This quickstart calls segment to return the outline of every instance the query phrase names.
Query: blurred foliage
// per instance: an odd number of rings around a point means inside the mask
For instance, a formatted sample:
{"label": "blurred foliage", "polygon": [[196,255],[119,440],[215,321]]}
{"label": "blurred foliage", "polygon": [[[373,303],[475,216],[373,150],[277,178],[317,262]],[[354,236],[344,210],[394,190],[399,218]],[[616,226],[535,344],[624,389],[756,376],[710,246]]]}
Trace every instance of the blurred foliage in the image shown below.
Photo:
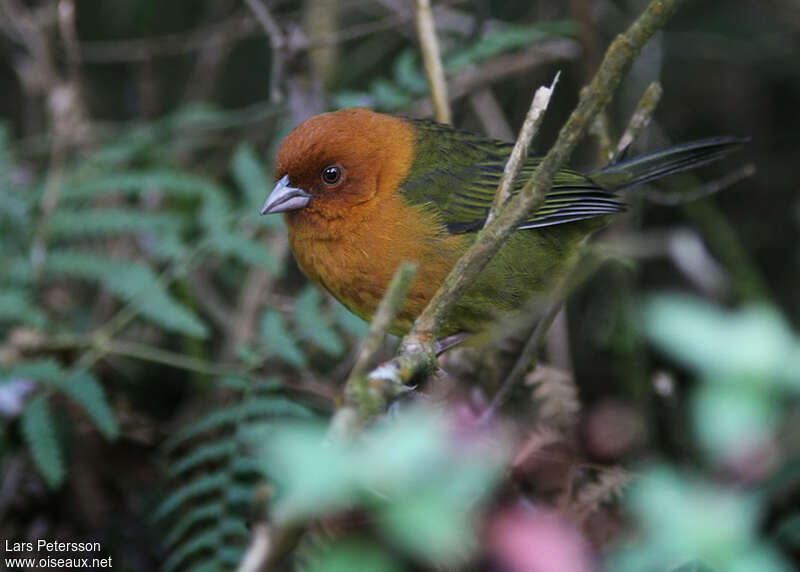
{"label": "blurred foliage", "polygon": [[[765,501],[770,498],[770,481],[777,475],[800,468],[800,458],[763,458],[763,451],[775,450],[781,423],[786,421],[787,405],[795,401],[800,391],[800,338],[793,334],[779,313],[771,307],[749,307],[734,313],[721,310],[706,302],[674,295],[664,295],[650,299],[644,308],[642,324],[648,337],[666,353],[692,370],[701,382],[693,392],[690,405],[694,431],[706,463],[696,469],[741,465],[738,470],[755,482],[732,486],[664,466],[647,467],[631,490],[628,502],[634,515],[642,522],[642,536],[633,547],[627,546],[616,555],[611,565],[613,570],[632,571],[655,569],[679,558],[696,559],[710,570],[759,570],[781,572],[793,567],[778,554],[775,546],[763,541],[759,534],[759,521],[764,517]],[[795,545],[785,547],[796,549],[798,512],[796,508],[785,515],[778,529],[794,528]]]}
{"label": "blurred foliage", "polygon": [[[459,427],[440,412],[413,409],[380,423],[351,442],[324,439],[325,429],[322,425],[285,425],[268,428],[256,436],[261,465],[280,489],[271,512],[276,519],[289,521],[334,513],[338,510],[361,511],[366,519],[377,527],[377,534],[407,558],[417,558],[435,565],[464,559],[475,542],[474,513],[490,491],[499,474],[505,455],[500,442],[478,433],[459,435],[466,427]],[[312,558],[314,570],[336,570],[349,561],[349,570],[360,569],[358,552],[348,547],[355,539],[349,538],[328,547]],[[382,563],[376,570],[396,569],[383,563],[397,561],[400,555],[382,555],[374,548],[369,552]]]}
{"label": "blurred foliage", "polygon": [[[738,160],[757,164],[758,175],[718,195],[675,208],[651,207],[630,195],[631,211],[595,242],[611,260],[576,293],[544,356],[551,365],[536,367],[493,425],[478,421],[502,376],[503,359],[456,347],[442,358],[444,372],[352,440],[339,442],[324,430],[366,325],[305,280],[292,262],[281,217],[259,217],[257,211],[272,183],[271,160],[282,137],[303,118],[323,110],[359,104],[410,115],[425,113],[427,92],[410,11],[404,3],[352,0],[267,3],[286,41],[278,55],[245,4],[231,1],[75,0],[75,47],[54,0],[0,0],[0,339],[0,537],[10,540],[92,540],[124,571],[234,569],[250,546],[250,525],[310,519],[314,522],[290,563],[311,571],[470,569],[481,570],[790,570],[800,562],[800,339],[800,211],[795,180],[800,92],[800,10],[789,0],[687,3],[633,69],[608,112],[612,135],[620,133],[646,84],[658,77],[666,90],[652,125],[633,150],[719,134],[751,134],[755,140]],[[535,88],[563,75],[536,146],[545,150],[605,47],[631,19],[641,3],[601,0],[487,2],[433,2],[458,126],[478,132],[513,134],[524,116]],[[664,184],[695,191],[736,164],[735,159]],[[575,156],[575,165],[596,167],[597,147],[590,137]],[[28,49],[35,34],[51,60]],[[693,293],[687,295],[646,295],[664,289]],[[18,13],[30,15],[31,26],[19,26]]]}

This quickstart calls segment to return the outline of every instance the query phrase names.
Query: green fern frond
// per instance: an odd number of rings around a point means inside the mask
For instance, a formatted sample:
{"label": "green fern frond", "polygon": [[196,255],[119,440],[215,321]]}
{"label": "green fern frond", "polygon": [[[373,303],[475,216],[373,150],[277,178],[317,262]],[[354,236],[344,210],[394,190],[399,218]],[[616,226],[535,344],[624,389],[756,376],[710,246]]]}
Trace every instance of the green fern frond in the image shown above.
{"label": "green fern frond", "polygon": [[33,276],[32,268],[30,262],[30,257],[26,255],[22,256],[18,255],[14,256],[1,256],[9,251],[5,250],[0,251],[0,282],[20,286],[28,285],[31,283]]}
{"label": "green fern frond", "polygon": [[221,429],[232,424],[239,418],[242,405],[238,402],[214,410],[205,414],[201,418],[182,428],[174,435],[165,442],[164,447],[165,452],[170,453],[174,451],[177,447],[189,440],[211,431]]}
{"label": "green fern frond", "polygon": [[355,337],[360,339],[366,336],[369,327],[368,323],[351,312],[343,305],[338,302],[334,304],[334,311],[336,323],[346,332]]}
{"label": "green fern frond", "polygon": [[170,572],[177,569],[186,559],[202,551],[209,551],[212,555],[220,541],[220,533],[218,529],[212,526],[203,532],[194,536],[188,541],[180,546],[172,552],[164,564],[162,569],[166,572]]}
{"label": "green fern frond", "polygon": [[282,396],[270,396],[268,397],[251,397],[243,404],[239,402],[233,403],[212,411],[206,414],[198,420],[182,428],[165,443],[164,450],[168,453],[172,452],[184,443],[205,433],[219,430],[231,426],[243,417],[247,419],[270,416],[295,416],[301,418],[311,418],[314,414],[311,410],[300,404]]}
{"label": "green fern frond", "polygon": [[110,292],[129,302],[137,312],[154,323],[167,329],[185,334],[189,336],[202,338],[207,335],[207,328],[200,318],[173,298],[164,287],[156,275],[149,267],[130,261],[119,261],[92,254],[65,249],[50,251],[44,267],[50,275],[80,278],[97,282]]}
{"label": "green fern frond", "polygon": [[213,462],[232,454],[235,447],[228,438],[220,441],[205,443],[193,450],[187,455],[182,457],[169,466],[169,476],[175,477],[182,473],[198,467],[204,463]]}
{"label": "green fern frond", "polygon": [[233,506],[248,507],[253,503],[254,495],[252,486],[249,484],[245,484],[235,481],[228,486],[224,492],[224,497],[225,501],[228,506]]}
{"label": "green fern frond", "polygon": [[159,506],[153,516],[153,520],[160,520],[169,515],[185,502],[200,496],[217,492],[223,488],[227,481],[227,475],[217,473],[202,475],[182,485],[167,496]]}
{"label": "green fern frond", "polygon": [[63,456],[55,428],[53,416],[45,395],[37,395],[25,407],[22,413],[21,422],[22,434],[31,452],[32,457],[37,467],[49,486],[54,489],[62,483],[65,473]]}
{"label": "green fern frond", "polygon": [[216,559],[223,569],[233,569],[238,568],[238,564],[241,562],[244,551],[243,548],[231,546],[223,545],[216,551]]}
{"label": "green fern frond", "polygon": [[[206,560],[192,564],[187,568],[187,572],[219,572],[220,568],[220,562],[215,558],[210,560]],[[240,558],[238,558],[235,564],[229,567],[232,569],[237,569]],[[242,551],[237,552],[241,555]]]}
{"label": "green fern frond", "polygon": [[345,351],[345,345],[341,338],[332,327],[330,321],[322,309],[320,296],[315,288],[308,286],[298,297],[295,304],[295,322],[299,333],[302,337],[330,355],[336,357],[340,356]]}
{"label": "green fern frond", "polygon": [[227,537],[234,536],[247,536],[247,529],[244,523],[240,519],[226,518],[219,523],[218,527],[223,536]]}
{"label": "green fern frond", "polygon": [[44,314],[32,304],[29,293],[26,291],[13,289],[0,291],[0,322],[6,322],[27,324],[39,328],[43,327],[45,320]]}
{"label": "green fern frond", "polygon": [[116,172],[79,183],[66,186],[62,192],[62,200],[66,202],[116,193],[126,194],[158,191],[169,197],[198,199],[202,204],[199,214],[201,225],[211,233],[223,233],[228,230],[231,216],[231,207],[224,190],[211,181],[179,171],[169,170],[152,170],[150,171],[128,171]]}
{"label": "green fern frond", "polygon": [[101,384],[89,372],[82,370],[71,371],[63,369],[54,359],[42,359],[22,363],[12,368],[7,375],[11,377],[29,379],[53,388],[61,392],[83,409],[105,437],[112,440],[118,436],[119,430],[111,408]]}
{"label": "green fern frond", "polygon": [[5,373],[7,377],[12,377],[21,378],[52,383],[60,383],[66,376],[60,365],[53,359],[38,359],[19,363]]}
{"label": "green fern frond", "polygon": [[[244,195],[247,202],[256,208],[264,200],[272,185],[265,173],[253,147],[248,142],[238,146],[234,154],[232,165],[232,175],[237,185]],[[270,219],[278,220],[278,217],[266,217]]]}
{"label": "green fern frond", "polygon": [[270,251],[265,244],[260,243],[239,233],[227,232],[223,234],[215,234],[210,237],[208,242],[211,250],[219,254],[232,257],[245,264],[263,268],[270,274],[278,276],[283,272],[282,264]]}
{"label": "green fern frond", "polygon": [[260,340],[262,348],[271,355],[274,355],[289,365],[298,368],[302,368],[306,366],[306,359],[305,355],[289,333],[280,314],[273,310],[266,310],[263,316],[260,325]]}
{"label": "green fern frond", "polygon": [[164,169],[163,170],[118,171],[94,177],[84,181],[66,185],[62,191],[61,199],[65,201],[94,198],[100,196],[106,196],[117,193],[126,194],[159,191],[168,196],[180,198],[191,198],[202,199],[216,195],[218,200],[225,201],[224,194],[218,186],[202,178],[187,174],[180,171]]}
{"label": "green fern frond", "polygon": [[258,462],[255,458],[248,456],[237,456],[232,460],[230,470],[234,475],[243,477],[251,475],[258,474],[262,471],[262,464]]}
{"label": "green fern frond", "polygon": [[172,547],[178,543],[190,529],[199,524],[210,520],[216,521],[224,509],[221,501],[214,501],[194,508],[183,515],[174,524],[164,539],[165,546]]}
{"label": "green fern frond", "polygon": [[314,415],[312,411],[306,407],[292,400],[282,396],[274,396],[264,397],[256,396],[248,399],[244,404],[246,417],[249,421],[257,421],[265,417],[285,417],[289,416],[306,419],[312,418]]}
{"label": "green fern frond", "polygon": [[135,210],[106,209],[76,210],[59,209],[52,218],[49,227],[51,237],[55,239],[68,239],[106,236],[133,233],[148,233],[181,232],[186,222],[184,218],[177,214],[164,212],[143,212]]}
{"label": "green fern frond", "polygon": [[88,371],[77,371],[71,373],[63,382],[58,385],[58,389],[83,408],[103,435],[110,440],[116,439],[119,435],[119,429],[112,410],[101,384]]}

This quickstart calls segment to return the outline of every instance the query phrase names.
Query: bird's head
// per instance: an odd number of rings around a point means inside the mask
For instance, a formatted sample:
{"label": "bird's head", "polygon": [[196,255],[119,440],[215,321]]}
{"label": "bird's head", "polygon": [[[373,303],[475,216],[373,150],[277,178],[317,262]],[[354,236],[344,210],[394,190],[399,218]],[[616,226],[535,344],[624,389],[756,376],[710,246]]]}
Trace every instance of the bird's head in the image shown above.
{"label": "bird's head", "polygon": [[285,212],[290,220],[300,217],[340,218],[359,206],[374,202],[379,196],[393,193],[399,183],[407,173],[413,159],[414,135],[411,126],[404,120],[363,109],[346,109],[312,117],[295,128],[283,141],[278,152],[276,168],[276,183],[262,207],[261,214]]}

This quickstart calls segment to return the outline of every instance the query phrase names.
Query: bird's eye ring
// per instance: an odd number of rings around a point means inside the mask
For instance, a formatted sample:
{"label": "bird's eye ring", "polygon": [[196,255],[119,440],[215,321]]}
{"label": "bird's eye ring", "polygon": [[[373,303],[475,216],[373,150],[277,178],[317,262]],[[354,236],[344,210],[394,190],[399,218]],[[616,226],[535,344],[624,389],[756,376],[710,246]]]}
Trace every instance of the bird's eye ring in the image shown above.
{"label": "bird's eye ring", "polygon": [[341,181],[342,175],[342,168],[337,165],[331,165],[323,169],[321,175],[322,180],[326,185],[331,186],[335,185]]}

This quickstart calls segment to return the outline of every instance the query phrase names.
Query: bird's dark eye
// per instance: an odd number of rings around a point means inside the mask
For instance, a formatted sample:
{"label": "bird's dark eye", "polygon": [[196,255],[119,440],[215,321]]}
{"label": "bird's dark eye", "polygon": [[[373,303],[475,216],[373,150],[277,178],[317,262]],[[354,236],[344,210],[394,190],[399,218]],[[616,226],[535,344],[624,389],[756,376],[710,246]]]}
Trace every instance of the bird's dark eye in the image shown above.
{"label": "bird's dark eye", "polygon": [[323,182],[327,185],[331,186],[337,184],[341,180],[342,174],[342,168],[337,165],[332,165],[323,169],[321,176]]}

